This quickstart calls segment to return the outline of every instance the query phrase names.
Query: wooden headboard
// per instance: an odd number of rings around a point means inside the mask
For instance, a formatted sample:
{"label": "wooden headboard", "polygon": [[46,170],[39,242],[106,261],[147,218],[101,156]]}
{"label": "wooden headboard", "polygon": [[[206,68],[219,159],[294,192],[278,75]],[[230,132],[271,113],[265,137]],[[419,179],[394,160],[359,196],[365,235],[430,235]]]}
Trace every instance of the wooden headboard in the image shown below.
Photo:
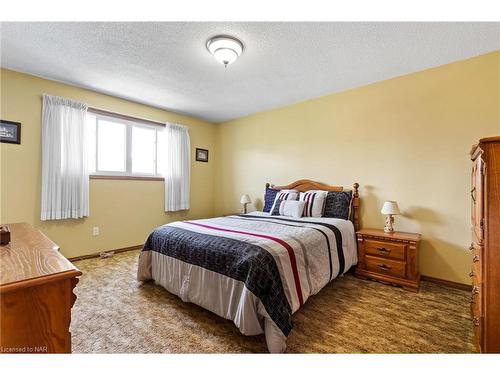
{"label": "wooden headboard", "polygon": [[[287,189],[294,189],[303,192],[310,190],[320,190],[340,192],[344,191],[344,188],[341,186],[334,186],[328,185],[310,180],[305,179],[301,179],[294,182],[290,184],[282,186],[278,186],[266,183],[266,188],[270,188],[269,187],[280,190]],[[359,215],[360,207],[360,203],[359,192],[358,190],[359,186],[358,182],[353,184],[351,207],[351,215],[350,219],[353,223],[356,231],[360,229]]]}

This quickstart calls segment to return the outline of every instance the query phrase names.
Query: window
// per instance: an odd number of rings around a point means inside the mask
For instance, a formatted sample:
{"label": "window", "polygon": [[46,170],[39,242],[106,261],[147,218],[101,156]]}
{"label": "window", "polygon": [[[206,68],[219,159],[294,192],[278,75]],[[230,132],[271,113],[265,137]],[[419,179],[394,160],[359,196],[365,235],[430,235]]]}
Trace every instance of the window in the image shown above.
{"label": "window", "polygon": [[139,120],[125,119],[120,116],[89,112],[87,116],[90,151],[90,174],[100,176],[162,177],[161,168],[163,164],[160,160],[165,152],[158,145],[159,141],[163,139],[163,130],[160,126],[150,125]]}

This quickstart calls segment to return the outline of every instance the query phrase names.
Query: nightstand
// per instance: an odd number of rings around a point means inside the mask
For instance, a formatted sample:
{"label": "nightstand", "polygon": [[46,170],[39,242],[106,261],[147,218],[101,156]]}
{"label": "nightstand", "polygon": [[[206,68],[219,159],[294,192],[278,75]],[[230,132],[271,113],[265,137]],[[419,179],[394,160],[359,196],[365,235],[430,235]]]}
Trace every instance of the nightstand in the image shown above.
{"label": "nightstand", "polygon": [[401,286],[408,291],[418,292],[420,283],[420,274],[418,270],[418,248],[421,237],[420,234],[400,232],[387,233],[379,229],[363,229],[357,232],[358,250],[358,264],[355,273],[357,277],[365,279],[371,279],[391,284]]}

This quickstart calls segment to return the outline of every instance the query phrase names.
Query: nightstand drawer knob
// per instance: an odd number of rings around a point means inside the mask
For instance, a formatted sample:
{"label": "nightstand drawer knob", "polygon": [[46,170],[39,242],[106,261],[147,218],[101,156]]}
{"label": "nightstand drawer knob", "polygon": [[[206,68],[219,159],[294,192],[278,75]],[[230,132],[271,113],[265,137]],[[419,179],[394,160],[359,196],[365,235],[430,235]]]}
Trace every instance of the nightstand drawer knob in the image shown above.
{"label": "nightstand drawer knob", "polygon": [[472,242],[470,246],[469,245],[469,249],[471,252],[474,248],[474,246]]}
{"label": "nightstand drawer knob", "polygon": [[472,294],[478,294],[480,289],[479,290],[479,286],[473,286],[472,290]]}
{"label": "nightstand drawer knob", "polygon": [[379,248],[377,248],[378,251],[383,254],[387,255],[392,251],[389,249],[387,249],[383,247]]}
{"label": "nightstand drawer knob", "polygon": [[476,254],[473,258],[473,262],[475,263],[479,261],[479,256],[477,255]]}
{"label": "nightstand drawer knob", "polygon": [[379,264],[378,267],[383,270],[386,271],[388,271],[392,269],[392,267],[384,264]]}

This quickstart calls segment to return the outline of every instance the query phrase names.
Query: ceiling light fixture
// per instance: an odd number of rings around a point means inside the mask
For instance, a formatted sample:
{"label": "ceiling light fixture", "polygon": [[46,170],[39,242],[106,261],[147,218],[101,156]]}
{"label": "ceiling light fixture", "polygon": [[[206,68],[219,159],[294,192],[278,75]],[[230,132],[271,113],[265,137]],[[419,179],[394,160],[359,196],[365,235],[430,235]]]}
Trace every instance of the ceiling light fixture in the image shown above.
{"label": "ceiling light fixture", "polygon": [[226,67],[230,64],[234,62],[240,56],[243,51],[243,46],[242,42],[237,39],[233,37],[223,35],[219,35],[212,38],[208,40],[206,46],[208,50],[215,58],[215,59]]}

